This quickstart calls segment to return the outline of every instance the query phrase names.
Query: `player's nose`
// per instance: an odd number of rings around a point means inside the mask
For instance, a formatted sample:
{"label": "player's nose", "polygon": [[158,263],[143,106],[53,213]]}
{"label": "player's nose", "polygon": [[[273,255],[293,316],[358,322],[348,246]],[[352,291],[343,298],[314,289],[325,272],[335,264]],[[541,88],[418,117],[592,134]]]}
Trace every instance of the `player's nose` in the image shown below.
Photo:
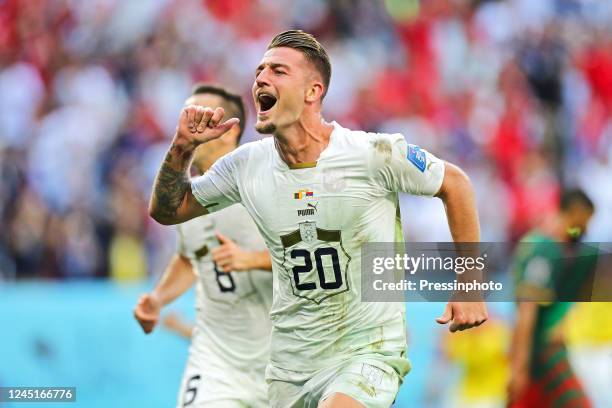
{"label": "player's nose", "polygon": [[258,88],[270,85],[270,81],[269,70],[266,68],[261,71],[257,76],[255,81]]}

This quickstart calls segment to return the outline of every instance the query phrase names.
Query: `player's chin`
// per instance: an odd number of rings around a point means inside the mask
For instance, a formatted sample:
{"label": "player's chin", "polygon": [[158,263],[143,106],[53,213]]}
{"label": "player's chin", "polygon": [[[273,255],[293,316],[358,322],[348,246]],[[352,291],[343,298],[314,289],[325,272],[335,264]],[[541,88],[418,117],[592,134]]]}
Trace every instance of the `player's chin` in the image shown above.
{"label": "player's chin", "polygon": [[276,130],[276,126],[272,121],[268,119],[269,120],[258,120],[256,124],[255,125],[255,129],[258,133],[263,134],[273,134]]}

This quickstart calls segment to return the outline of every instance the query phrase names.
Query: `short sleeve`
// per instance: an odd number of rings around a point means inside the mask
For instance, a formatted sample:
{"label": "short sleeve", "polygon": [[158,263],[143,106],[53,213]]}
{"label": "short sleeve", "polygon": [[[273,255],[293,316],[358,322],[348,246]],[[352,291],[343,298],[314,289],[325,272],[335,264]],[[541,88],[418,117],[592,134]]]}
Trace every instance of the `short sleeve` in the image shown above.
{"label": "short sleeve", "polygon": [[375,182],[388,191],[397,192],[403,192],[418,195],[433,196],[440,190],[444,176],[444,162],[425,150],[413,144],[408,144],[401,134],[376,135],[372,141],[374,155],[373,162],[373,173]]}
{"label": "short sleeve", "polygon": [[216,161],[211,168],[201,176],[196,177],[191,180],[191,187],[192,193],[198,202],[210,212],[215,212],[241,201],[237,183],[236,181],[238,176],[237,172],[236,163],[234,163],[233,151]]}

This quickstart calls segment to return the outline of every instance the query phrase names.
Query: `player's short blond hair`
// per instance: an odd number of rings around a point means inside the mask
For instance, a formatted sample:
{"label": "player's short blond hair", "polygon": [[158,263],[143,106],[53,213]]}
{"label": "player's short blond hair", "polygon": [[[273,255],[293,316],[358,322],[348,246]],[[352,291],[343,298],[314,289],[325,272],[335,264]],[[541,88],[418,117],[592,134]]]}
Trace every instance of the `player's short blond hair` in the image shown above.
{"label": "player's short blond hair", "polygon": [[314,36],[301,30],[289,30],[280,33],[273,38],[267,48],[268,50],[273,48],[284,47],[295,49],[303,53],[308,61],[313,64],[322,77],[323,83],[325,88],[322,95],[321,99],[324,98],[328,90],[331,77],[331,66],[328,54],[324,48]]}

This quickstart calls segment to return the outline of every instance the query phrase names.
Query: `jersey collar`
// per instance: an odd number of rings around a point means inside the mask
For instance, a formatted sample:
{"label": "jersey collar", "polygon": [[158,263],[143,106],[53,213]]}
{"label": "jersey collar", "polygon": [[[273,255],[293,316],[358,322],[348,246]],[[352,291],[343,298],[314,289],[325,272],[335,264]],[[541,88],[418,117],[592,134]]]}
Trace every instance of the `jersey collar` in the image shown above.
{"label": "jersey collar", "polygon": [[281,170],[296,170],[313,168],[317,167],[318,163],[325,159],[325,156],[328,155],[331,149],[332,145],[337,137],[337,133],[341,131],[342,127],[335,121],[332,121],[331,124],[333,128],[328,144],[321,152],[319,157],[317,161],[298,163],[290,165],[283,161],[274,143],[272,143],[274,152],[274,157],[276,162],[278,166]]}

